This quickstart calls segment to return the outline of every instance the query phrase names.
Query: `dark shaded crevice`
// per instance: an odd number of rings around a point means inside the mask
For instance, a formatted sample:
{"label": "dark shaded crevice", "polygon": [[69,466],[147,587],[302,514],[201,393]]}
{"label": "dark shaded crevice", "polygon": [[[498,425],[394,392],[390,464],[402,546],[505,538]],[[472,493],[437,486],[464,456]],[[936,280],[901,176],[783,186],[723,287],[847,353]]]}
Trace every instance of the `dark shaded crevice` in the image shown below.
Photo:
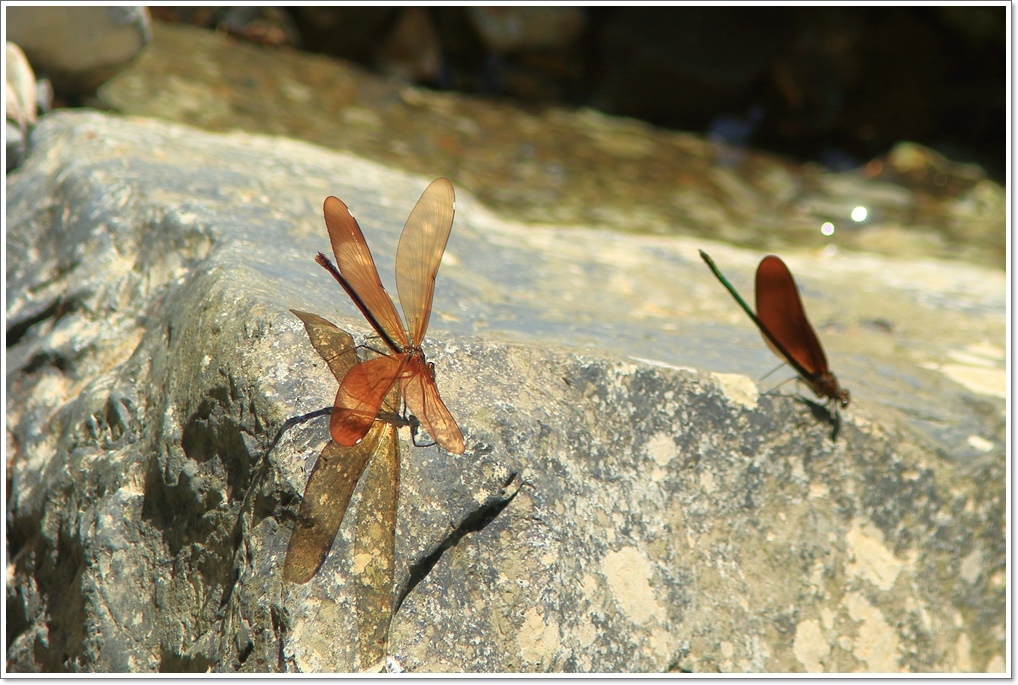
{"label": "dark shaded crevice", "polygon": [[273,633],[276,637],[277,647],[277,665],[280,672],[285,672],[286,666],[286,660],[284,652],[286,634],[288,633],[288,622],[281,614],[280,608],[273,604],[270,608],[270,617]]}
{"label": "dark shaded crevice", "polygon": [[215,666],[216,663],[204,657],[190,657],[177,654],[168,651],[164,651],[160,659],[159,668],[159,673],[206,673]]}
{"label": "dark shaded crevice", "polygon": [[5,647],[9,651],[15,639],[21,635],[30,628],[32,622],[25,608],[29,602],[25,595],[25,587],[20,583],[8,583],[6,589],[6,619],[7,625]]}
{"label": "dark shaded crevice", "polygon": [[235,637],[237,644],[238,652],[237,661],[239,666],[243,666],[255,649],[255,645],[250,635],[250,633],[245,624],[241,633]]}
{"label": "dark shaded crevice", "polygon": [[[32,512],[28,514],[12,509],[8,504],[9,508],[6,513],[7,521],[7,545],[8,565],[17,565],[22,563],[21,558],[24,554],[33,555],[39,544],[40,529],[42,516],[42,512]],[[11,492],[10,466],[8,465],[7,497],[9,503],[11,500]]]}
{"label": "dark shaded crevice", "polygon": [[78,309],[79,303],[77,299],[65,299],[58,296],[49,306],[38,312],[8,326],[5,336],[5,347],[9,348],[19,343],[32,327],[48,319],[58,320],[65,315]]}
{"label": "dark shaded crevice", "polygon": [[[476,510],[463,520],[459,526],[446,536],[432,553],[410,567],[406,586],[400,595],[394,607],[393,614],[397,613],[405,599],[432,570],[446,550],[456,546],[467,534],[479,532],[489,525],[508,505],[520,491],[522,484],[505,497],[494,500]],[[518,477],[517,472],[512,472],[503,484],[503,494]]]}
{"label": "dark shaded crevice", "polygon": [[202,503],[204,480],[200,474],[190,474],[182,470],[176,474],[177,483],[167,483],[163,481],[163,474],[159,464],[154,460],[146,473],[146,489],[142,504],[142,519],[158,530],[171,556],[175,556],[183,549],[195,542],[206,543],[214,532],[214,523],[206,518],[209,509]]}
{"label": "dark shaded crevice", "polygon": [[[141,515],[158,533],[173,561],[175,572],[197,579],[208,591],[200,609],[194,631],[199,632],[219,618],[237,582],[238,572],[231,562],[236,542],[223,532],[229,530],[227,521],[234,515],[239,505],[234,502],[247,488],[251,460],[242,435],[243,428],[224,416],[224,411],[215,398],[224,391],[215,387],[181,426],[181,453],[170,451],[151,461],[146,473],[146,484]],[[212,662],[205,655],[171,654],[169,650],[162,655],[160,670],[166,672],[204,671]],[[238,654],[246,648],[239,646]]]}
{"label": "dark shaded crevice", "polygon": [[[269,457],[280,441],[287,430],[308,421],[331,413],[333,407],[327,407],[305,414],[290,418],[281,425],[267,446],[261,453],[259,466],[255,469],[249,467],[248,472],[256,471],[240,489],[233,492],[244,492],[230,535],[232,554],[234,562],[231,581],[225,590],[220,607],[222,611],[229,604],[240,575],[240,567],[237,562],[239,550],[244,543],[245,516],[250,516],[251,526],[269,516],[276,516],[285,521],[290,516],[296,517],[291,511],[295,498],[286,489],[265,493],[264,487],[272,467],[272,462]],[[259,418],[255,414],[256,424]],[[249,460],[249,464],[257,460]]]}
{"label": "dark shaded crevice", "polygon": [[62,373],[67,373],[70,367],[69,360],[64,356],[47,352],[34,355],[30,358],[22,370],[24,374],[32,374],[50,365]]}
{"label": "dark shaded crevice", "polygon": [[85,604],[82,580],[84,569],[84,554],[80,542],[71,531],[61,526],[54,548],[43,546],[38,550],[38,565],[35,571],[38,585],[42,596],[42,603],[47,609],[48,615],[47,626],[48,642],[36,645],[36,661],[43,670],[54,672],[72,672],[80,663],[86,638],[85,627]]}

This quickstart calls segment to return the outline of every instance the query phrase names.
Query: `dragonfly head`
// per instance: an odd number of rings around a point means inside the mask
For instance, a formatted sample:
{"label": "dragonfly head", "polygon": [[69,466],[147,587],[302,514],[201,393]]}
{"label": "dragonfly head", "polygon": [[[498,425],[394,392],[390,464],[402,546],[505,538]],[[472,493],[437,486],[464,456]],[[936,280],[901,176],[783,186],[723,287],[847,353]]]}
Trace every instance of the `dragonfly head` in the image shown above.
{"label": "dragonfly head", "polygon": [[848,406],[850,402],[850,393],[848,389],[840,389],[837,399],[841,407],[844,408]]}

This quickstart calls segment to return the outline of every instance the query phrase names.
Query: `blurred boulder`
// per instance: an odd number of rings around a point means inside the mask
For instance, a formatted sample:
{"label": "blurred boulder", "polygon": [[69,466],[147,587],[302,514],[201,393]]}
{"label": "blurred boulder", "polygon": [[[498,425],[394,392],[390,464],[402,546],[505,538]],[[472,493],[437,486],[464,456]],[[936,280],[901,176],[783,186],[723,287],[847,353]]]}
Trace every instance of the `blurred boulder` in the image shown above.
{"label": "blurred boulder", "polygon": [[264,6],[213,7],[187,6],[153,6],[148,9],[153,19],[165,22],[182,23],[224,32],[241,39],[255,43],[274,47],[283,45],[296,47],[301,44],[300,36],[290,14],[283,8]]}
{"label": "blurred boulder", "polygon": [[89,94],[133,60],[150,40],[149,14],[146,8],[134,6],[94,7],[68,5],[39,7],[13,6],[5,8],[7,39],[19,44],[36,71],[47,76],[58,94],[65,96]]}
{"label": "blurred boulder", "polygon": [[22,163],[27,152],[28,132],[36,124],[39,113],[49,112],[52,100],[52,90],[47,80],[37,81],[31,66],[24,54],[16,44],[9,42],[6,44],[5,103],[6,148],[7,154],[6,170],[9,171]]}

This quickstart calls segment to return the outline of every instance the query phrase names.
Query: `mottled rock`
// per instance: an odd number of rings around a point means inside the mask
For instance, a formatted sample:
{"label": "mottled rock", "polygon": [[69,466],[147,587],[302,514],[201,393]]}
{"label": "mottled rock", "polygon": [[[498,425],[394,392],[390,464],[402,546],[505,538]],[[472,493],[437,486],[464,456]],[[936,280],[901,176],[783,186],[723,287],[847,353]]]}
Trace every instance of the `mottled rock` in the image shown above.
{"label": "mottled rock", "polygon": [[7,38],[21,46],[37,72],[45,73],[59,93],[67,95],[89,94],[136,57],[150,39],[149,17],[146,8],[124,6],[108,7],[48,6],[44,7],[12,6],[5,9]]}
{"label": "mottled rock", "polygon": [[522,225],[459,191],[456,222],[440,272],[426,347],[444,399],[463,430],[468,450],[457,458],[434,447],[416,448],[402,429],[394,595],[400,603],[382,663],[359,663],[354,580],[361,571],[349,515],[320,574],[302,586],[282,583],[282,560],[311,462],[329,437],[323,419],[292,428],[269,450],[281,422],[331,402],[336,383],[288,308],[316,311],[362,338],[370,331],[350,301],[312,259],[328,246],[320,205],[328,193],[344,198],[360,221],[386,283],[402,223],[428,179],[295,141],[239,133],[216,135],[158,121],[62,111],[43,119],[32,135],[33,155],[7,178],[8,671],[344,671],[382,668],[412,671],[983,671],[1006,665],[1004,275],[998,271],[933,260],[904,262],[867,254],[786,255],[837,373],[854,394],[837,439],[794,394],[760,393],[753,381],[774,359],[695,253],[703,246],[740,288],[760,255],[701,240]]}

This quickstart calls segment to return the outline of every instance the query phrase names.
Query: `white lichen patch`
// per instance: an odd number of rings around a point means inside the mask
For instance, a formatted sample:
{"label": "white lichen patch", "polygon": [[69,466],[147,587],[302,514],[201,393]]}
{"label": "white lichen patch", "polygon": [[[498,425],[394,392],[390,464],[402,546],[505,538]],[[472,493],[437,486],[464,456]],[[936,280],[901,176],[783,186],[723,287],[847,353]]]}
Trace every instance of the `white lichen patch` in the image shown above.
{"label": "white lichen patch", "polygon": [[373,559],[373,555],[365,553],[354,554],[353,565],[353,570],[355,574],[362,574],[371,563]]}
{"label": "white lichen patch", "polygon": [[1006,662],[1002,656],[998,655],[994,655],[986,665],[985,672],[990,673],[1006,673]]}
{"label": "white lichen patch", "polygon": [[973,671],[971,657],[971,643],[967,634],[962,632],[955,644],[956,670],[963,672],[969,672]]}
{"label": "white lichen patch", "polygon": [[593,602],[600,590],[597,578],[593,575],[589,573],[584,573],[582,578],[580,581],[580,587],[583,599],[588,602]]}
{"label": "white lichen patch", "polygon": [[796,658],[808,673],[821,673],[825,671],[825,662],[830,652],[830,647],[817,620],[813,619],[808,619],[797,624],[795,637],[793,643],[793,652]]}
{"label": "white lichen patch", "polygon": [[300,601],[301,611],[295,614],[288,642],[295,662],[302,672],[317,672],[337,670],[340,664],[353,664],[354,652],[336,648],[338,644],[351,644],[354,637],[349,631],[349,613],[351,609],[348,604],[342,604],[307,593],[311,589],[304,586]]}
{"label": "white lichen patch", "polygon": [[[599,632],[591,617],[587,616],[589,618],[573,630],[572,635],[578,645],[586,648],[593,645],[598,636]],[[582,653],[587,654],[586,649]]]}
{"label": "white lichen patch", "polygon": [[709,494],[715,492],[715,483],[713,474],[710,471],[704,470],[700,475],[699,479],[702,492]]}
{"label": "white lichen patch", "polygon": [[648,455],[658,466],[665,467],[678,455],[678,451],[671,435],[663,432],[656,433],[647,441],[646,448]]}
{"label": "white lichen patch", "polygon": [[847,573],[872,583],[882,590],[887,591],[893,586],[904,565],[883,543],[883,535],[880,530],[868,523],[862,524],[856,519],[846,537],[852,560],[847,566]]}
{"label": "white lichen patch", "polygon": [[970,435],[967,439],[967,444],[971,447],[981,452],[987,453],[992,451],[994,444],[990,441],[976,435]]}
{"label": "white lichen patch", "polygon": [[655,621],[662,622],[665,618],[664,608],[657,602],[651,585],[652,569],[650,561],[636,547],[625,547],[617,551],[607,553],[602,562],[602,570],[607,579],[609,587],[615,599],[628,617],[637,625],[647,625]]}
{"label": "white lichen patch", "polygon": [[545,667],[550,666],[553,655],[561,647],[561,638],[558,624],[553,620],[545,621],[536,607],[532,607],[526,611],[524,622],[517,636],[517,642],[521,658],[525,661]]}
{"label": "white lichen patch", "polygon": [[851,619],[857,622],[857,633],[851,642],[851,651],[855,657],[864,663],[868,672],[897,672],[900,668],[898,662],[898,638],[895,632],[885,619],[881,611],[872,605],[860,593],[850,592],[845,595],[842,601]]}
{"label": "white lichen patch", "polygon": [[970,584],[974,584],[980,574],[982,566],[981,551],[977,548],[967,555],[961,562],[959,572],[961,577]]}
{"label": "white lichen patch", "polygon": [[747,672],[764,672],[768,670],[766,663],[771,654],[766,642],[758,635],[746,636],[744,640],[748,657],[744,658],[738,660],[738,665],[740,671]]}
{"label": "white lichen patch", "polygon": [[674,650],[676,646],[676,639],[669,630],[662,627],[658,627],[651,630],[649,638],[645,646],[645,651],[651,658],[657,662],[656,669],[663,671],[668,665],[669,656]]}
{"label": "white lichen patch", "polygon": [[712,373],[713,377],[728,399],[733,403],[741,406],[748,410],[756,409],[759,390],[753,380],[746,376],[738,374]]}

